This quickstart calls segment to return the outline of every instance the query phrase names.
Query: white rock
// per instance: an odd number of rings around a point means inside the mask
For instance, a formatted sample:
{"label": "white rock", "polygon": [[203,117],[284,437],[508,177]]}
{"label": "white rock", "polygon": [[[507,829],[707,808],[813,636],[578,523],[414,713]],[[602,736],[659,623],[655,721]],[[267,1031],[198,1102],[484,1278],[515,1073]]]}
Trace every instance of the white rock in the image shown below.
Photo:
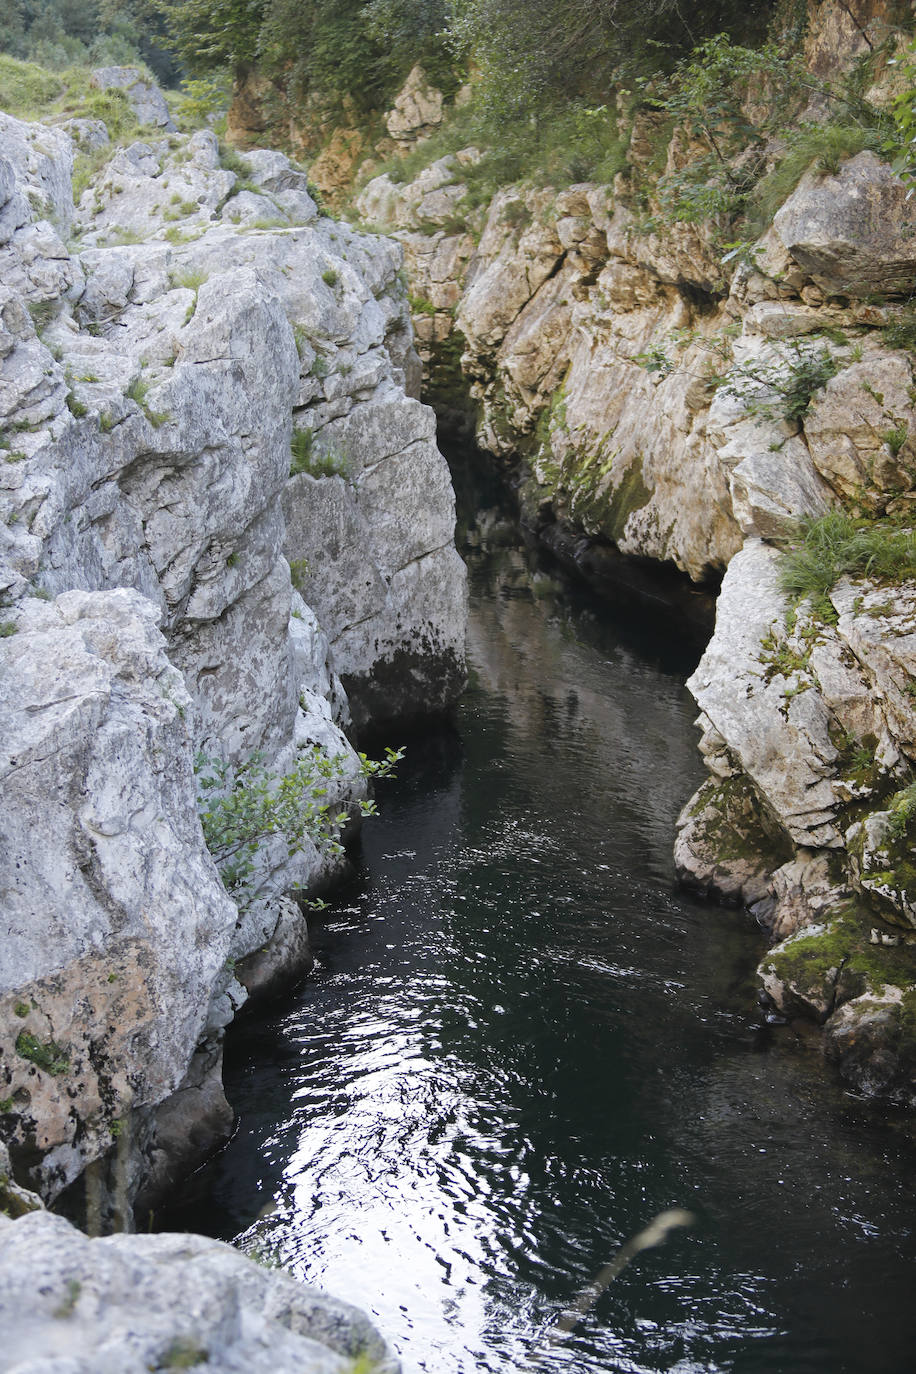
{"label": "white rock", "polygon": [[142,125],[150,125],[174,132],[176,127],[170,116],[166,102],[161,92],[153,82],[146,80],[139,69],[128,66],[111,66],[93,70],[89,83],[100,89],[118,89],[124,91],[138,122]]}
{"label": "white rock", "polygon": [[267,1269],[222,1243],[192,1235],[120,1235],[89,1240],[61,1217],[38,1211],[15,1222],[0,1216],[0,1307],[4,1331],[4,1364],[9,1369],[77,1374],[143,1374],[151,1368],[188,1367],[202,1362],[216,1374],[344,1374],[363,1353],[382,1374],[397,1374],[400,1366],[364,1313],[278,1271]]}

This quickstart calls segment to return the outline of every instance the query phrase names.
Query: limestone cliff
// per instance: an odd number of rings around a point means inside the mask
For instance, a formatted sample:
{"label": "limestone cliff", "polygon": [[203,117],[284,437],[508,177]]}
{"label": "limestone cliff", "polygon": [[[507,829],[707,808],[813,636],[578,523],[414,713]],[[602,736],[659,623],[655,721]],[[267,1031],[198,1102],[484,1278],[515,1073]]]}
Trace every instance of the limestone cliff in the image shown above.
{"label": "limestone cliff", "polygon": [[[453,545],[454,499],[429,410],[412,398],[417,374],[396,246],[319,216],[304,176],[282,156],[262,149],[233,171],[222,165],[214,134],[161,132],[116,149],[99,123],[75,120],[69,132],[0,116],[0,531],[2,777],[0,1005],[0,1128],[18,1177],[51,1199],[128,1135],[127,1195],[161,1186],[232,1121],[220,1084],[221,1032],[248,994],[307,967],[305,918],[287,893],[312,889],[339,866],[336,848],[269,832],[251,864],[239,902],[230,899],[200,829],[196,752],[231,785],[237,770],[256,765],[268,790],[316,756],[326,761],[328,806],[353,810],[367,788],[348,728],[445,708],[463,686],[464,570]],[[74,138],[95,150],[96,174],[73,204]]]}
{"label": "limestone cliff", "polygon": [[[416,332],[431,394],[447,413],[464,391],[475,406],[478,442],[520,474],[523,517],[537,530],[565,527],[576,538],[674,565],[698,582],[724,575],[715,638],[692,680],[711,779],[682,815],[676,858],[681,878],[712,894],[751,903],[778,945],[759,972],[765,993],[784,1015],[806,1014],[826,1024],[827,1049],[857,1089],[916,1103],[916,921],[909,791],[914,771],[913,559],[876,553],[906,540],[916,487],[916,406],[911,299],[916,272],[916,202],[859,126],[831,134],[829,92],[855,90],[874,122],[900,89],[897,69],[910,33],[896,9],[878,0],[852,5],[810,3],[802,59],[813,93],[792,134],[780,129],[734,155],[731,182],[786,188],[753,239],[725,245],[722,215],[672,211],[687,184],[695,207],[705,191],[694,170],[711,147],[647,106],[617,105],[628,162],[611,184],[581,183],[559,190],[530,181],[502,188],[480,206],[470,190],[485,149],[470,146],[433,158],[406,177],[394,169],[371,178],[354,201],[357,214],[404,245]],[[841,570],[812,602],[785,593],[782,549],[830,511],[846,512],[873,553]],[[779,179],[806,129],[812,151],[793,177]],[[741,113],[753,125],[756,88]]]}

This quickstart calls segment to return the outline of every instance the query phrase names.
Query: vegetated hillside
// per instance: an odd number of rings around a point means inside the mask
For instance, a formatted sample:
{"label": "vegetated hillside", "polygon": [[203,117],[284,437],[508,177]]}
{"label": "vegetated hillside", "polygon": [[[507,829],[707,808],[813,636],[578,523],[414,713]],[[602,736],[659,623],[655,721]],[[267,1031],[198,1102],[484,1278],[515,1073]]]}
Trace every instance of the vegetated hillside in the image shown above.
{"label": "vegetated hillside", "polygon": [[0,32],[0,52],[54,71],[81,65],[116,65],[145,63],[160,81],[172,85],[181,72],[173,54],[166,49],[167,37],[163,18],[153,0],[5,0],[3,28]]}
{"label": "vegetated hillside", "polygon": [[[912,510],[916,492],[916,308],[916,210],[906,181],[916,105],[912,5],[812,3],[773,7],[765,37],[694,33],[685,48],[652,46],[675,8],[649,12],[646,35],[597,94],[587,70],[577,85],[495,84],[500,49],[468,46],[468,80],[454,93],[414,66],[377,127],[347,103],[336,125],[316,98],[294,108],[289,134],[318,149],[310,173],[343,201],[359,178],[354,213],[404,244],[414,320],[432,399],[449,415],[472,403],[479,443],[520,470],[524,517],[555,546],[592,560],[608,547],[675,565],[699,581],[726,569],[715,636],[693,680],[711,779],[682,815],[676,862],[683,877],[705,890],[751,904],[777,944],[760,968],[763,988],[784,1015],[806,1014],[825,1024],[828,1050],[858,1089],[916,1102],[913,956],[916,892],[908,856],[914,836],[916,595]],[[243,71],[232,119],[240,135],[278,101],[278,77]],[[461,19],[514,12],[510,7],[468,6]],[[529,119],[511,121],[525,95]]]}

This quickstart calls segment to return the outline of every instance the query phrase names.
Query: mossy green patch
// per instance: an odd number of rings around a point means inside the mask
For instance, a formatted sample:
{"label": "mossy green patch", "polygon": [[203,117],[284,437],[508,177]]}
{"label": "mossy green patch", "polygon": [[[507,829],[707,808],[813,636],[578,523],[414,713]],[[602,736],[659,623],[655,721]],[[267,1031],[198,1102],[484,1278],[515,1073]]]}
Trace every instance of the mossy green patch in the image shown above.
{"label": "mossy green patch", "polygon": [[631,516],[648,505],[653,495],[643,479],[642,456],[637,454],[618,480],[608,489],[604,487],[608,469],[601,453],[593,453],[584,460],[580,469],[580,488],[573,505],[574,513],[585,515],[597,525],[600,531],[615,543],[619,543],[624,536],[627,524]]}
{"label": "mossy green patch", "polygon": [[690,819],[696,821],[705,816],[703,834],[710,851],[723,866],[741,862],[772,870],[778,867],[790,857],[792,850],[789,840],[764,813],[756,792],[746,775],[740,773],[724,779],[706,779],[688,813]]}
{"label": "mossy green patch", "polygon": [[879,995],[885,985],[910,989],[916,982],[916,949],[906,944],[891,946],[871,943],[871,916],[856,904],[851,903],[822,929],[792,938],[773,949],[763,962],[764,968],[772,968],[780,982],[799,990],[804,997],[804,990],[822,989],[828,1012],[832,1010],[834,995],[837,1001],[845,1001],[868,992]]}
{"label": "mossy green patch", "polygon": [[68,1072],[70,1068],[69,1055],[54,1041],[41,1042],[33,1033],[24,1030],[19,1033],[16,1042],[16,1050],[19,1055],[54,1077]]}

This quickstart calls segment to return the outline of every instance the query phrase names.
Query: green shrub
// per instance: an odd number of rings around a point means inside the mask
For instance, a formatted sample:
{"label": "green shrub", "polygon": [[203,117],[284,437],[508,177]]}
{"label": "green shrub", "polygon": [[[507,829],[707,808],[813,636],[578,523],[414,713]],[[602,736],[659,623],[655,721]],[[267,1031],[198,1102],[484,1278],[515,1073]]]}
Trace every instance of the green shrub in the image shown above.
{"label": "green shrub", "polygon": [[235,148],[220,139],[218,146],[220,162],[223,168],[234,173],[240,180],[247,180],[251,175],[251,168],[247,160]]}
{"label": "green shrub", "polygon": [[148,403],[147,398],[151,384],[138,374],[131,382],[126,391],[127,398],[136,402],[153,428],[159,428],[171,418],[168,412],[160,412],[152,410]]}
{"label": "green shrub", "polygon": [[912,305],[908,305],[903,308],[898,316],[890,321],[882,330],[883,341],[888,348],[916,352],[916,309]]}
{"label": "green shrub", "polygon": [[313,445],[313,431],[307,427],[296,427],[293,432],[291,444],[292,461],[289,476],[294,476],[305,473],[314,477],[333,476],[347,477],[349,467],[346,456],[333,449],[322,452],[315,452]]}
{"label": "green shrub", "polygon": [[910,824],[916,817],[916,782],[912,782],[907,786],[896,792],[890,800],[887,808],[891,814],[890,826],[893,837],[901,840],[906,834]]}
{"label": "green shrub", "polygon": [[[732,368],[724,382],[724,388],[746,404],[747,413],[771,420],[779,419],[792,423],[802,422],[814,396],[838,371],[838,364],[826,347],[813,349],[793,340],[784,356],[768,364],[739,364]],[[760,387],[775,395],[775,400],[760,398]]]}
{"label": "green shrub", "polygon": [[208,273],[197,269],[188,268],[181,271],[170,273],[170,283],[173,288],[180,288],[189,289],[197,293],[199,289],[208,279]]}
{"label": "green shrub", "polygon": [[[296,765],[286,775],[278,775],[268,768],[259,752],[234,766],[201,753],[195,759],[199,796],[198,806],[204,837],[227,891],[240,906],[245,906],[255,897],[256,859],[259,848],[271,837],[282,836],[290,858],[312,843],[322,854],[341,855],[340,833],[348,820],[348,811],[333,809],[327,798],[329,787],[339,775],[343,760],[314,746],[300,751]],[[389,777],[405,751],[386,749],[384,761],[372,761],[362,754],[358,755],[362,777]],[[362,816],[375,814],[372,800],[358,803]]]}

